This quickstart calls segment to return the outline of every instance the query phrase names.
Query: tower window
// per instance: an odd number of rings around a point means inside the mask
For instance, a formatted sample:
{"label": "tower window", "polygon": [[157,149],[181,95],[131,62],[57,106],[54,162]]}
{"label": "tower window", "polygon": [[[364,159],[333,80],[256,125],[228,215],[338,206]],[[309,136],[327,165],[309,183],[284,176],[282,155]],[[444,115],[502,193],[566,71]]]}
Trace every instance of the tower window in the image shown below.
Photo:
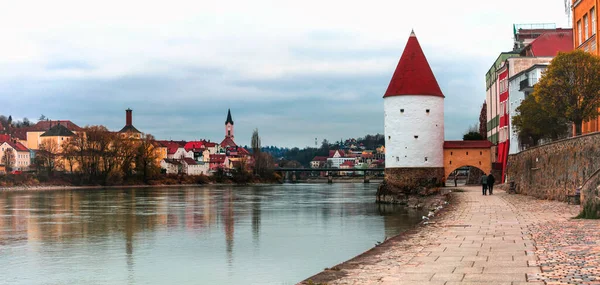
{"label": "tower window", "polygon": [[468,152],[466,152],[466,155],[468,155]]}
{"label": "tower window", "polygon": [[414,138],[417,139],[418,139],[418,135],[415,135]]}
{"label": "tower window", "polygon": [[481,161],[479,161],[479,165],[481,165]]}
{"label": "tower window", "polygon": [[399,157],[396,157],[396,161],[399,162]]}
{"label": "tower window", "polygon": [[482,151],[480,151],[480,155],[482,155]]}
{"label": "tower window", "polygon": [[404,109],[400,109],[400,112],[403,113],[404,113]]}
{"label": "tower window", "polygon": [[426,163],[428,160],[428,158],[426,157],[424,159]]}
{"label": "tower window", "polygon": [[388,136],[388,140],[391,140],[391,136]]}
{"label": "tower window", "polygon": [[449,161],[450,166],[452,163],[452,161]]}
{"label": "tower window", "polygon": [[430,109],[426,109],[426,113],[429,114],[430,113]]}
{"label": "tower window", "polygon": [[450,155],[453,155],[453,152],[450,152]]}
{"label": "tower window", "polygon": [[228,136],[231,136],[231,132],[232,131],[228,130]]}

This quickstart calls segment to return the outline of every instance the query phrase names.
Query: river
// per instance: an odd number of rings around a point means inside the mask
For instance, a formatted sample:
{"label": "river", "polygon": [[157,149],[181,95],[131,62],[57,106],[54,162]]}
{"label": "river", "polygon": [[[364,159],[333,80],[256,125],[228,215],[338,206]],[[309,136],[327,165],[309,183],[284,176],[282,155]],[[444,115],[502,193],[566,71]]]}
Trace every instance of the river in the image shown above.
{"label": "river", "polygon": [[28,192],[0,192],[0,284],[287,284],[293,284],[336,264],[351,258],[373,247],[377,242],[406,230],[418,222],[422,213],[397,206],[374,204],[377,184],[344,184],[340,183],[249,186],[207,186],[203,187],[72,190]]}

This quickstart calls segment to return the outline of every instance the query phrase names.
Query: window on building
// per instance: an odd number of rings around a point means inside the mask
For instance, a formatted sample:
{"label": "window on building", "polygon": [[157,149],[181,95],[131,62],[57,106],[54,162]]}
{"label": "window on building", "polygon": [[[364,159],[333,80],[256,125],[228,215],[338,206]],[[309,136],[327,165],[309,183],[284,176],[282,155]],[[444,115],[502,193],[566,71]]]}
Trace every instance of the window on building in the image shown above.
{"label": "window on building", "polygon": [[583,16],[584,28],[584,37],[586,41],[589,37],[589,27],[588,16],[587,14]]}
{"label": "window on building", "polygon": [[403,113],[404,113],[404,109],[400,109],[400,112]]}
{"label": "window on building", "polygon": [[591,34],[594,35],[596,34],[597,27],[596,16],[595,7],[590,10],[591,24]]}
{"label": "window on building", "polygon": [[396,157],[396,161],[399,162],[399,157]]}
{"label": "window on building", "polygon": [[582,31],[581,20],[577,22],[577,38],[578,40],[577,45],[581,45],[583,41],[582,40]]}
{"label": "window on building", "polygon": [[430,113],[430,109],[426,109],[426,113],[429,114]]}
{"label": "window on building", "polygon": [[428,160],[428,158],[426,157],[424,159],[426,163]]}
{"label": "window on building", "polygon": [[417,139],[418,139],[418,135],[415,135],[414,138]]}

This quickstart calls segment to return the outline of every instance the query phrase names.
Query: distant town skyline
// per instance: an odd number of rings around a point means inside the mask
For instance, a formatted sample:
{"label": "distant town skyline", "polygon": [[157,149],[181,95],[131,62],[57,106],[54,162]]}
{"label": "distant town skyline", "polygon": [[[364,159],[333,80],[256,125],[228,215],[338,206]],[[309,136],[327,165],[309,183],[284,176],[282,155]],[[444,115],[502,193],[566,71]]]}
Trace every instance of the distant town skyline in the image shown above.
{"label": "distant town skyline", "polygon": [[0,12],[0,31],[4,38],[0,51],[0,113],[18,119],[26,117],[35,122],[42,113],[52,120],[70,120],[81,126],[102,124],[114,131],[121,129],[125,123],[124,109],[133,108],[133,123],[139,130],[163,140],[223,139],[223,128],[229,107],[236,125],[236,143],[249,146],[253,128],[259,130],[263,145],[290,147],[314,146],[314,139],[333,141],[383,132],[383,96],[410,33],[414,29],[445,96],[446,140],[460,139],[469,126],[477,123],[481,106],[485,99],[484,75],[499,52],[512,49],[512,23],[556,23],[558,27],[570,27],[562,1],[506,1],[499,5],[468,1],[441,2],[432,7],[430,2],[387,1],[380,3],[337,1],[305,1],[296,3],[264,1],[217,3],[213,1],[172,1],[165,5],[155,5],[140,1],[87,3],[60,1],[35,3],[35,10],[27,0],[5,4]]}

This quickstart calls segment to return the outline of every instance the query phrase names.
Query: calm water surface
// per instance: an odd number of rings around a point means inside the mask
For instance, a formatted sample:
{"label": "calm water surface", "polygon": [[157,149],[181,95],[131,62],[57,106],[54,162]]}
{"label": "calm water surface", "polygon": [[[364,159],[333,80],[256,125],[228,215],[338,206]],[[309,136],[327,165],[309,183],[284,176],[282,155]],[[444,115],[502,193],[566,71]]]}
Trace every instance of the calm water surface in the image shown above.
{"label": "calm water surface", "polygon": [[0,193],[0,284],[293,284],[318,272],[363,252],[386,237],[398,234],[419,221],[422,213],[394,206],[374,204],[377,184],[314,184],[236,187],[210,187],[88,190]]}

